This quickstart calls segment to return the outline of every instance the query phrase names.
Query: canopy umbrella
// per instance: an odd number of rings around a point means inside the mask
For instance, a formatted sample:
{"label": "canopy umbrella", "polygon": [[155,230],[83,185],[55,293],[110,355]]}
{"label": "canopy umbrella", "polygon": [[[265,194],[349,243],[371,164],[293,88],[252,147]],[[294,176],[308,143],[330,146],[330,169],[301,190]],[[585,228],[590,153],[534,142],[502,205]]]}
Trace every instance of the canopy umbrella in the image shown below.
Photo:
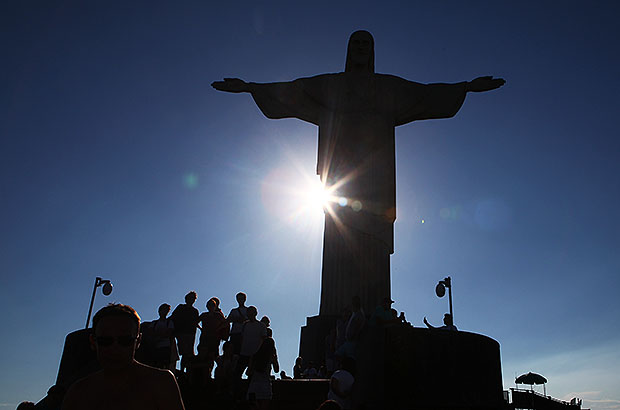
{"label": "canopy umbrella", "polygon": [[515,381],[516,384],[527,384],[532,386],[532,389],[534,384],[542,384],[544,389],[544,394],[546,397],[546,388],[545,384],[547,381],[547,379],[541,375],[536,373],[529,372],[526,374],[524,374],[516,378]]}

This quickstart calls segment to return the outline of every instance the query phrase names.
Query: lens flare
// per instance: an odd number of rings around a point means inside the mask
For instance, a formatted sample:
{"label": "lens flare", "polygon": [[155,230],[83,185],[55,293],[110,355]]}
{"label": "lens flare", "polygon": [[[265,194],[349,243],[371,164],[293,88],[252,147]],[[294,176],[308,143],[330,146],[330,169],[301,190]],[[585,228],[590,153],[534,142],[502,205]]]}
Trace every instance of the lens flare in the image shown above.
{"label": "lens flare", "polygon": [[189,190],[196,188],[198,184],[198,177],[196,174],[192,173],[188,173],[183,176],[183,184],[184,184],[186,188],[191,189]]}

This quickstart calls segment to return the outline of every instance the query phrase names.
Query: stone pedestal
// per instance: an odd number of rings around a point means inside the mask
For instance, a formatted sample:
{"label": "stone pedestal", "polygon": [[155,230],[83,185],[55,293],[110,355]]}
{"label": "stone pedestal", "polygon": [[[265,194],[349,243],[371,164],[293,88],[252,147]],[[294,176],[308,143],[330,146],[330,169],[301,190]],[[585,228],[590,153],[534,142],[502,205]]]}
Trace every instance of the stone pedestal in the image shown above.
{"label": "stone pedestal", "polygon": [[357,354],[358,370],[354,395],[355,401],[371,409],[393,408],[398,409],[503,409],[504,405],[499,342],[479,334],[457,331],[433,330],[402,325],[381,329],[368,327],[358,345]]}
{"label": "stone pedestal", "polygon": [[81,329],[68,334],[66,337],[56,381],[57,385],[67,388],[75,381],[92,373],[100,369],[99,363],[97,362],[96,353],[91,347],[89,337],[92,329]]}
{"label": "stone pedestal", "polygon": [[[377,327],[367,325],[362,333],[356,349],[356,381],[353,394],[355,403],[362,405],[367,409],[380,409],[391,408],[404,410],[431,409],[504,409],[500,348],[498,342],[486,336],[467,332],[420,328],[404,325]],[[306,363],[312,361],[318,366],[325,361],[325,338],[335,325],[337,316],[319,316],[307,317],[307,324],[301,330],[300,353]]]}
{"label": "stone pedestal", "polygon": [[319,315],[311,317],[307,317],[306,325],[301,328],[299,355],[303,358],[305,363],[313,362],[318,366],[325,362],[325,340],[332,328],[335,328],[336,322],[339,316],[323,315]]}

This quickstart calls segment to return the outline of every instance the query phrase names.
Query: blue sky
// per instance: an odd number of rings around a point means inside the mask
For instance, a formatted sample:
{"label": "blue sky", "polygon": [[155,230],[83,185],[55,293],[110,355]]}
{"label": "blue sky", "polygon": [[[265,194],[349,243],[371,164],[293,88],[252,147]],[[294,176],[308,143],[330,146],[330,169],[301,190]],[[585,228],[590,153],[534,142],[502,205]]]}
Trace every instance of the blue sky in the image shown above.
{"label": "blue sky", "polygon": [[112,300],[133,305],[145,320],[155,319],[159,303],[177,305],[189,289],[198,291],[201,311],[209,297],[218,296],[225,312],[234,306],[234,294],[242,289],[261,314],[270,316],[282,366],[290,372],[297,353],[300,325],[318,312],[323,216],[309,208],[303,193],[315,182],[317,129],[297,120],[266,120],[248,95],[218,94],[208,84],[229,75],[257,82],[279,81],[343,70],[347,38],[356,29],[368,29],[375,36],[376,70],[423,83],[468,81],[480,75],[502,76],[508,83],[498,91],[469,95],[456,118],[415,123],[397,128],[397,215],[392,272],[392,298],[413,324],[421,327],[424,316],[439,324],[448,302],[433,295],[436,282],[449,274],[453,280],[455,320],[459,329],[486,334],[500,342],[505,388],[514,387],[514,376],[533,370],[548,377],[547,393],[566,400],[578,395],[592,409],[620,409],[617,370],[620,364],[619,242],[620,143],[617,128],[619,6],[612,3],[554,2],[535,3],[439,2],[403,5],[398,2],[314,2],[301,7],[290,1],[242,2],[235,6],[202,2],[6,2],[0,6],[1,48],[0,155],[0,307],[5,314],[0,352],[0,408],[14,408],[21,400],[38,400],[54,382],[65,334],[84,326],[95,275],[114,281],[112,296],[96,295],[95,310]]}

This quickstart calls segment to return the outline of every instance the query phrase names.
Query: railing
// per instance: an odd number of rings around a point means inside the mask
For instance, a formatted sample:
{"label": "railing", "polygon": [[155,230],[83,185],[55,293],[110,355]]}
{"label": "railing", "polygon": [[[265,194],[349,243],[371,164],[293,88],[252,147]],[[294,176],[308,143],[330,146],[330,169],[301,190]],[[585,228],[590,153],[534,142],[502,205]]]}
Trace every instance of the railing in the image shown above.
{"label": "railing", "polygon": [[577,404],[573,404],[548,396],[539,393],[532,390],[528,390],[515,388],[511,388],[512,404],[514,408],[543,410],[548,409],[574,409],[576,410],[581,408],[581,406]]}

